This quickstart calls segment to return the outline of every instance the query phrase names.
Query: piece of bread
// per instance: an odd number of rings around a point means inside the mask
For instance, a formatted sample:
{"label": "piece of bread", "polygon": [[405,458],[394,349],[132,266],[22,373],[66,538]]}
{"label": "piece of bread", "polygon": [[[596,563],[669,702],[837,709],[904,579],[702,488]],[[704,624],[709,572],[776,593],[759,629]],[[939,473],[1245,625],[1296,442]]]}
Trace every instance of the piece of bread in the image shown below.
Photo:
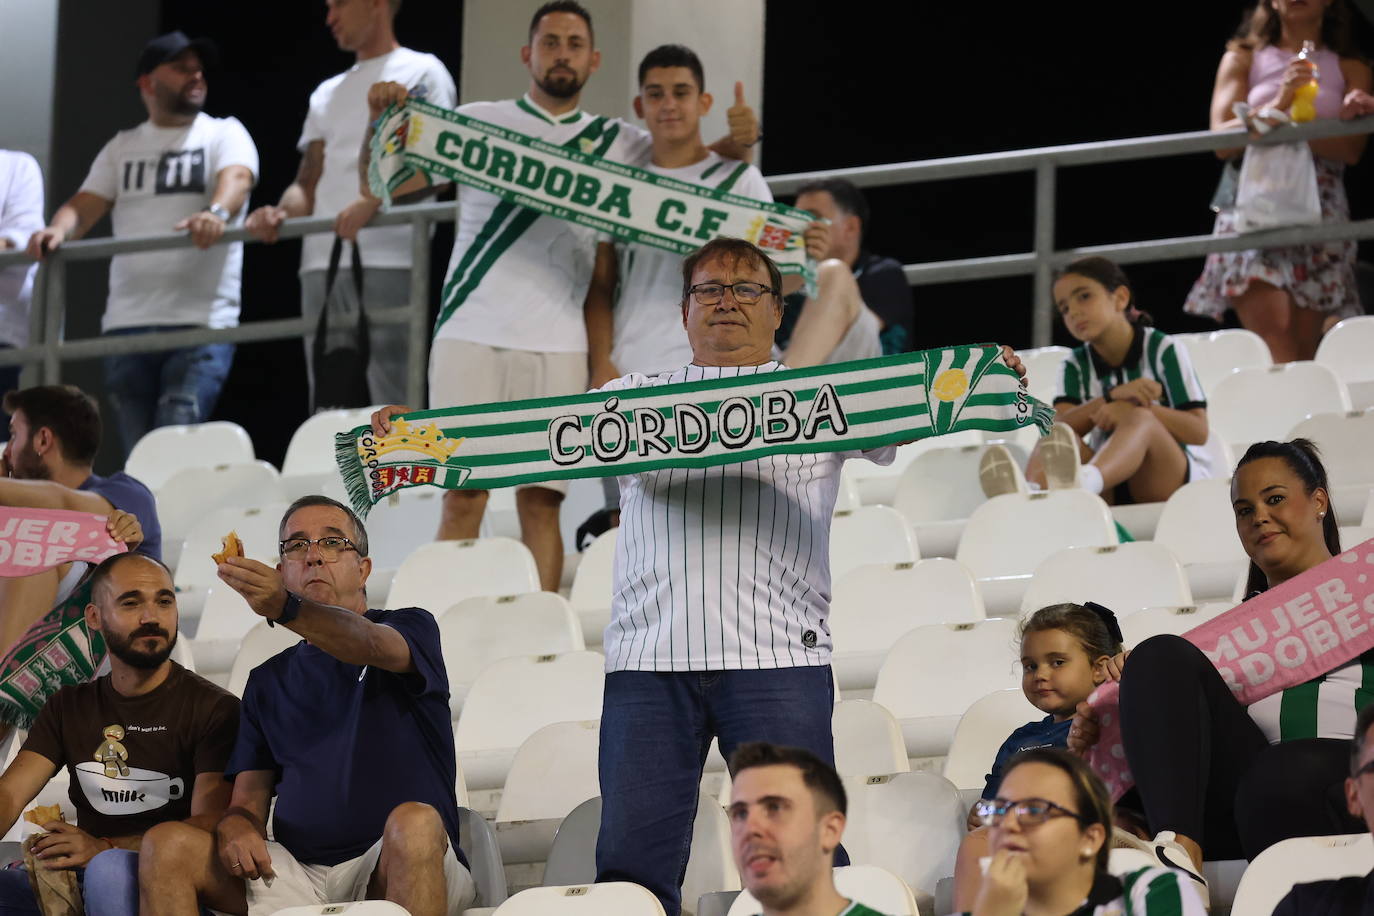
{"label": "piece of bread", "polygon": [[24,819],[40,827],[54,821],[62,821],[63,817],[60,805],[39,805],[23,813]]}
{"label": "piece of bread", "polygon": [[228,557],[244,557],[243,546],[235,531],[231,531],[222,538],[222,551],[211,556],[216,565],[223,564]]}

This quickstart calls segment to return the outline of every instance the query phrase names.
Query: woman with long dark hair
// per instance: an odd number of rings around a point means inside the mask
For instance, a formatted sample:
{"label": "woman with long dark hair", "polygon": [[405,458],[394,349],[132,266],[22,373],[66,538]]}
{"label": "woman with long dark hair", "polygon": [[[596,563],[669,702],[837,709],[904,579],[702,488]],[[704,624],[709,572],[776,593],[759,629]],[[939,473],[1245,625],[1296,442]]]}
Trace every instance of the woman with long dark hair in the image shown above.
{"label": "woman with long dark hair", "polygon": [[[1241,705],[1211,661],[1193,644],[1178,636],[1157,636],[1144,642],[1127,656],[1120,680],[1120,716],[1125,753],[1149,827],[1158,834],[1148,848],[1165,863],[1193,874],[1199,884],[1202,859],[1252,858],[1271,844],[1290,837],[1360,832],[1365,828],[1346,811],[1343,788],[1357,713],[1374,695],[1364,685],[1374,683],[1374,652],[1246,707]],[[1251,562],[1247,598],[1298,576],[1341,552],[1337,523],[1320,454],[1310,441],[1290,441],[1253,444],[1237,465],[1231,491],[1237,534]],[[1070,730],[1069,747],[1081,752],[1097,740],[1097,721],[1084,705]]]}

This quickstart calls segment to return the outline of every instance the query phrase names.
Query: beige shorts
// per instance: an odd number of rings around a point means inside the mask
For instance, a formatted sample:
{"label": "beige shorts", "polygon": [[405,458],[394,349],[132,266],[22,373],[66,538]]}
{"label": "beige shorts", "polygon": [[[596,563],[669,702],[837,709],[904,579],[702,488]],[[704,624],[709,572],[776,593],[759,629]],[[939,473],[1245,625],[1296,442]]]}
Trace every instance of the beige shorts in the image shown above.
{"label": "beige shorts", "polygon": [[[379,840],[361,856],[334,866],[304,864],[297,861],[283,845],[269,841],[267,845],[275,877],[270,888],[263,879],[245,881],[249,916],[268,916],[283,908],[359,901],[366,898],[367,887],[380,858],[383,841]],[[444,853],[443,866],[447,890],[447,916],[457,916],[476,900],[476,888],[470,873],[458,860],[450,844]]]}
{"label": "beige shorts", "polygon": [[[433,342],[429,364],[429,405],[431,409],[585,393],[588,389],[587,354],[531,351],[495,347],[466,341],[441,338]],[[566,495],[567,481],[551,481],[523,486],[540,486]]]}

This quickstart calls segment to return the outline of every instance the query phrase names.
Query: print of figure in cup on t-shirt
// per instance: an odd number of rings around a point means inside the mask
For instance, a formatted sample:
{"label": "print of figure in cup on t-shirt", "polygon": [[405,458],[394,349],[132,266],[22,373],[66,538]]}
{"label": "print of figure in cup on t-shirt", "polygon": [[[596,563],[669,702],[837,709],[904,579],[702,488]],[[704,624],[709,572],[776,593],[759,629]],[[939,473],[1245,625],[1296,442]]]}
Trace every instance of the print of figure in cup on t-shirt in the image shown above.
{"label": "print of figure in cup on t-shirt", "polygon": [[128,753],[122,741],[125,729],[117,724],[104,727],[100,743],[93,755],[93,760],[80,763],[75,767],[81,788],[92,807],[102,814],[110,816],[137,814],[153,811],[181,798],[184,793],[184,779],[128,765]]}

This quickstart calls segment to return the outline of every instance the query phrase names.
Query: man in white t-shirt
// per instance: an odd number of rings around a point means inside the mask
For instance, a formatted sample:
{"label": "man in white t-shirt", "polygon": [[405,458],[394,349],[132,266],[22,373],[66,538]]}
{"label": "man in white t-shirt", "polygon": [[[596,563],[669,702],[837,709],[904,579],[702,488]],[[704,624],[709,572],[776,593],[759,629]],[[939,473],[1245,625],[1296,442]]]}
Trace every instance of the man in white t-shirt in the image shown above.
{"label": "man in white t-shirt", "polygon": [[[310,215],[335,217],[335,234],[349,242],[343,245],[330,314],[331,337],[353,334],[359,300],[350,273],[350,244],[357,246],[363,268],[363,306],[371,310],[407,305],[410,298],[412,255],[410,226],[362,228],[380,208],[379,199],[359,193],[359,154],[368,125],[367,91],[372,84],[388,80],[405,86],[411,95],[449,109],[457,103],[452,77],[438,57],[399,46],[393,24],[402,0],[326,0],[326,21],[340,49],[355,53],[355,65],[322,83],[313,91],[298,147],[302,157],[296,179],[283,193],[277,205],[260,207],[248,216],[247,229],[263,241],[274,242],[283,219]],[[371,323],[367,383],[374,403],[400,402],[406,398],[408,327],[403,323]],[[317,233],[303,239],[300,278],[303,316],[317,320],[326,298],[326,279],[334,237]],[[313,365],[314,328],[306,336],[305,351],[311,406],[331,406],[327,379],[320,380],[326,389],[316,392]]]}
{"label": "man in white t-shirt", "polygon": [[[107,336],[130,335],[185,328],[224,328],[238,325],[243,244],[216,245],[226,226],[242,225],[244,205],[258,173],[258,155],[250,135],[236,118],[214,118],[202,112],[208,90],[204,70],[214,46],[175,31],[149,41],[139,58],[137,83],[149,119],[133,129],[121,131],[100,151],[79,191],[56,211],[49,226],[32,235],[28,250],[39,259],[68,239],[81,238],[111,207],[114,237],[186,231],[198,250],[180,248],[114,256],[110,265],[109,294],[101,328]],[[203,422],[213,409],[232,362],[234,344],[216,343],[157,352],[106,357],[105,384],[126,453],[150,429],[165,425]]]}
{"label": "man in white t-shirt", "polygon": [[[0,253],[24,248],[33,234],[43,228],[43,178],[37,161],[28,153],[0,149]],[[36,265],[14,264],[0,269],[0,348],[22,347],[27,343],[30,300]],[[0,367],[0,393],[19,388],[20,366]]]}
{"label": "man in white t-shirt", "polygon": [[[588,388],[587,338],[583,308],[595,261],[597,231],[508,203],[493,195],[464,186],[459,191],[456,239],[444,286],[429,367],[430,406],[443,407],[580,393]],[[532,77],[528,93],[518,100],[467,103],[458,109],[462,114],[581,151],[621,161],[638,161],[651,146],[648,133],[621,120],[594,116],[578,108],[581,88],[599,65],[590,15],[576,0],[552,0],[535,11],[520,59]],[[519,487],[515,497],[524,542],[534,555],[543,589],[557,590],[562,575],[563,549],[558,517],[567,483],[556,481]],[[439,539],[477,538],[488,495],[484,490],[446,491]],[[742,100],[737,86],[737,105],[730,110],[731,134],[714,147],[743,157],[758,135],[757,118]],[[375,87],[369,98],[370,116],[375,120],[389,103],[405,98],[405,90],[388,84]]]}

